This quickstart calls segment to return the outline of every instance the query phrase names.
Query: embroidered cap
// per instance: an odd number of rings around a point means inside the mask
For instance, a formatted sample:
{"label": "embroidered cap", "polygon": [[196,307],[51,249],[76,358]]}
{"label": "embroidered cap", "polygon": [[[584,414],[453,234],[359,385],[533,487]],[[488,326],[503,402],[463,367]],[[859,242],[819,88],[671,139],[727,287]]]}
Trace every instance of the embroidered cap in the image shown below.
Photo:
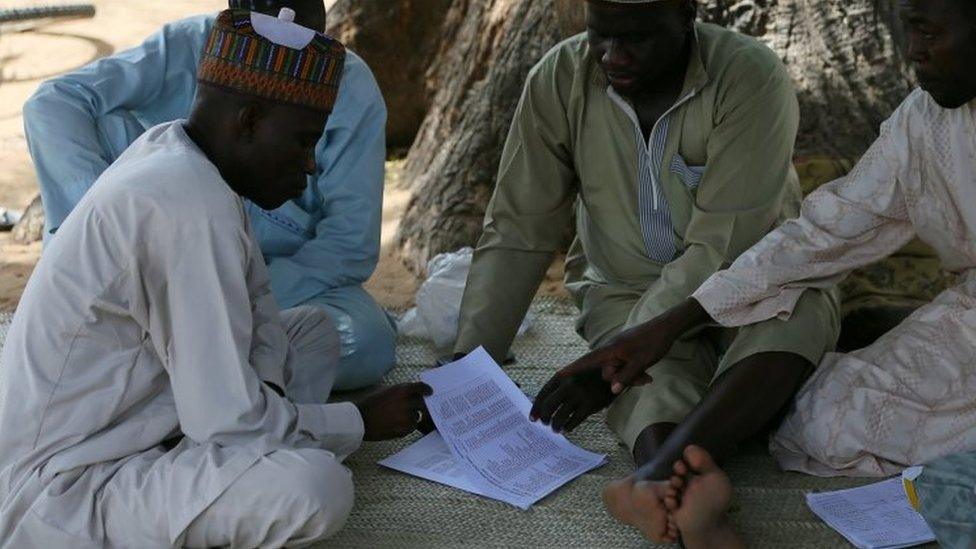
{"label": "embroidered cap", "polygon": [[277,18],[241,9],[225,9],[217,17],[214,27],[205,44],[197,77],[198,81],[248,95],[324,111],[331,111],[337,96],[345,59],[345,47],[335,39],[294,23],[295,12],[288,8],[282,8]]}

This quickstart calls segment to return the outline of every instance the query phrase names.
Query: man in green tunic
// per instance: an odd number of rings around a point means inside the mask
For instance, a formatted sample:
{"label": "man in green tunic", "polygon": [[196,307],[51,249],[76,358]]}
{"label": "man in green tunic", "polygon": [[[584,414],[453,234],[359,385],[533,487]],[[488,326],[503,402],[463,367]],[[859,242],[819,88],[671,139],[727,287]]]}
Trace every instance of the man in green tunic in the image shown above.
{"label": "man in green tunic", "polygon": [[[775,54],[755,40],[717,26],[695,22],[696,0],[587,0],[587,32],[558,44],[531,70],[504,149],[496,187],[467,282],[455,352],[464,354],[482,344],[496,360],[505,359],[518,327],[575,214],[576,236],[567,261],[566,282],[580,309],[578,331],[593,348],[604,347],[623,331],[654,317],[686,299],[705,279],[731,262],[783,220],[797,216],[801,193],[791,159],[800,114],[789,75]],[[719,454],[763,426],[783,407],[838,335],[838,304],[833,292],[807,291],[789,321],[776,319],[738,330],[703,325],[689,334],[652,371],[654,382],[616,394],[596,369],[572,376],[556,375],[539,393],[532,414],[559,431],[573,429],[589,415],[609,405],[608,424],[632,450],[638,466],[653,462],[654,478],[664,478],[682,449],[692,440]],[[721,448],[710,443],[712,433],[731,428],[736,436],[722,438]]]}

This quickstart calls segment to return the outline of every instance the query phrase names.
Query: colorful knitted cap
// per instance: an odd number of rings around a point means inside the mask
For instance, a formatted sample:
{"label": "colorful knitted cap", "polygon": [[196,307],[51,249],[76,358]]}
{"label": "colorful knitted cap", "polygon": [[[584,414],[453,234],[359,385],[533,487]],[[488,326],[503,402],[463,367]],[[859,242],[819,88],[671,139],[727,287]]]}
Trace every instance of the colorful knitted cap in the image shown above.
{"label": "colorful knitted cap", "polygon": [[213,29],[205,45],[197,77],[200,82],[253,96],[323,111],[331,111],[337,96],[345,59],[345,48],[341,43],[332,38],[294,23],[294,11],[283,7],[278,18],[241,9],[227,9],[218,15]]}

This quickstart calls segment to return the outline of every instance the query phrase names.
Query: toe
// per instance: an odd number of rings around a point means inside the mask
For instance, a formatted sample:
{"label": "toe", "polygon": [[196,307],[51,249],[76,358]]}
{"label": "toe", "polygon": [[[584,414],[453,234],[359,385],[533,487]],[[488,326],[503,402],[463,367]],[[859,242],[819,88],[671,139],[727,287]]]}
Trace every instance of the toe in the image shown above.
{"label": "toe", "polygon": [[636,525],[654,540],[660,540],[667,530],[667,518],[668,514],[663,501],[666,483],[641,481],[635,484],[632,494],[632,505],[635,512],[634,518]]}
{"label": "toe", "polygon": [[688,468],[687,464],[682,459],[678,459],[674,464],[672,468],[673,471],[676,476],[683,477],[688,474]]}
{"label": "toe", "polygon": [[677,510],[679,506],[679,503],[677,497],[669,495],[665,497],[664,502],[665,506],[668,511],[673,512]]}
{"label": "toe", "polygon": [[705,449],[694,445],[686,447],[684,454],[684,459],[692,470],[697,473],[703,475],[714,471],[718,468],[711,456]]}

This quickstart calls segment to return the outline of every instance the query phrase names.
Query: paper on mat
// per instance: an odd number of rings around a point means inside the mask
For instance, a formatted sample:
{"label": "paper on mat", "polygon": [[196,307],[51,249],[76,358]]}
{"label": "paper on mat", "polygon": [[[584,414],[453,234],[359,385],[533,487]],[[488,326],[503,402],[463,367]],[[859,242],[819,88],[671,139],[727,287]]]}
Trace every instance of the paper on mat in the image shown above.
{"label": "paper on mat", "polygon": [[459,466],[450,449],[437,431],[433,431],[413,444],[379,462],[380,465],[422,478],[454,487],[477,494],[490,497],[488,493],[483,493],[475,483],[471,482],[463,469]]}
{"label": "paper on mat", "polygon": [[830,492],[806,494],[807,502],[812,511],[856,546],[863,549],[908,547],[934,541],[935,536],[922,517],[910,506],[901,478],[895,478],[858,488]]}
{"label": "paper on mat", "polygon": [[443,451],[436,446],[437,439],[429,436],[384,461],[387,466],[512,504],[525,509],[574,478],[605,463],[607,456],[583,450],[542,424],[531,422],[527,417],[532,404],[483,349],[479,348],[458,361],[421,374],[421,379],[433,388],[433,395],[426,397],[427,406],[442,438],[464,480],[459,482],[457,473],[444,464]]}

